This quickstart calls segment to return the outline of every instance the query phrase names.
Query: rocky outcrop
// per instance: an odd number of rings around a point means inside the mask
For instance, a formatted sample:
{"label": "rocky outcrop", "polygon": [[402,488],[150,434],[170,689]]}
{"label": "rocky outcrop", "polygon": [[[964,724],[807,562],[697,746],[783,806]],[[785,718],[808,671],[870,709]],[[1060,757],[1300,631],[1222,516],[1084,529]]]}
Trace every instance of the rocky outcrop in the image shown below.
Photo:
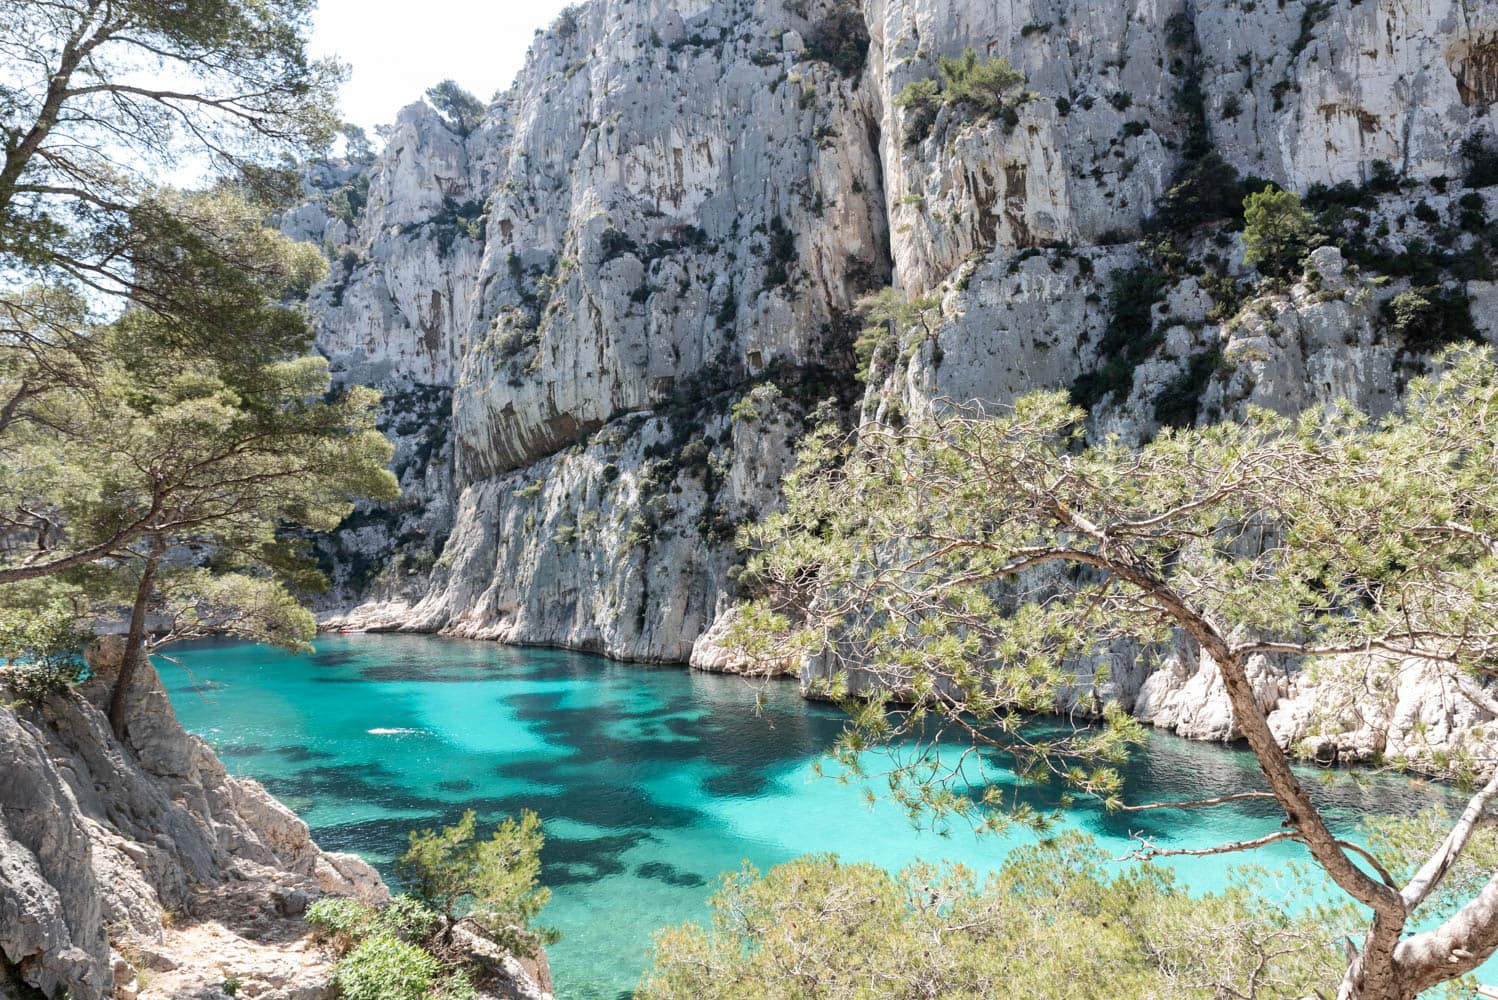
{"label": "rocky outcrop", "polygon": [[[298,916],[309,900],[330,892],[379,899],[388,893],[376,872],[356,856],[324,853],[311,840],[306,825],[253,781],[231,777],[203,740],[183,732],[153,671],[138,675],[123,743],[115,739],[99,706],[113,676],[107,655],[99,660],[99,675],[80,689],[53,694],[37,705],[0,708],[0,907],[0,951],[5,975],[51,996],[66,992],[76,1000],[133,995],[156,972],[218,976],[188,966],[179,946],[187,929],[216,924],[225,943],[220,965],[236,950],[244,952],[244,965],[224,968],[211,993],[145,991],[142,996],[210,995],[228,977],[265,983],[258,995],[269,998],[317,996],[331,968],[326,959],[290,944],[306,935]],[[236,899],[231,921],[215,900]],[[269,965],[292,970],[279,977]]]}
{"label": "rocky outcrop", "polygon": [[[13,690],[0,682],[0,900],[0,997],[25,988],[78,1000],[183,1000],[245,996],[268,1000],[320,1000],[331,997],[335,955],[312,939],[303,916],[310,902],[329,894],[348,895],[377,904],[390,896],[378,873],[356,855],[324,852],[312,841],[306,824],[252,780],[230,776],[205,742],[181,729],[155,671],[145,667],[136,677],[122,741],[115,738],[102,709],[117,673],[119,644],[112,639],[90,657],[95,673],[84,685],[47,695],[38,702],[12,702]],[[550,1000],[550,978],[544,954],[522,962],[476,937],[464,945],[487,969],[482,996],[503,1000]]]}
{"label": "rocky outcrop", "polygon": [[[924,0],[591,0],[537,36],[524,71],[477,127],[461,126],[422,104],[404,110],[373,165],[323,167],[287,227],[328,246],[335,276],[314,295],[320,343],[346,378],[386,389],[406,499],[399,508],[360,510],[330,554],[343,604],[330,624],[454,633],[730,670],[744,666],[721,644],[735,596],[735,527],[772,509],[801,432],[816,419],[895,424],[938,405],[993,407],[1035,388],[1073,387],[1092,410],[1092,433],[1143,442],[1165,425],[1230,418],[1255,405],[1290,412],[1347,397],[1374,414],[1391,410],[1428,349],[1393,329],[1387,304],[1422,286],[1465,306],[1475,335],[1498,334],[1491,256],[1498,194],[1470,156],[1494,130],[1496,13],[1474,0],[1289,0],[1281,4],[1194,0],[1100,4],[1086,0],[1022,0],[1002,5]],[[1237,196],[1244,177],[1311,194],[1329,238],[1301,281],[1261,285],[1232,227],[1192,206]],[[1146,690],[1139,664],[1120,653],[1108,689],[1162,725],[1207,739],[1230,736],[1206,666],[1182,657]],[[1009,59],[1025,80],[992,109],[912,107],[901,94],[965,50]],[[878,351],[866,388],[854,382],[854,302],[880,285],[935,302],[924,322]],[[1264,696],[1294,705],[1305,685],[1265,681]],[[1146,300],[1129,316],[1118,305],[1129,293]]]}
{"label": "rocky outcrop", "polygon": [[458,497],[456,522],[424,596],[414,601],[378,601],[327,620],[328,626],[442,632],[473,638],[591,650],[630,660],[686,662],[694,640],[714,620],[735,554],[731,542],[739,524],[772,506],[807,416],[774,382],[768,380],[718,393],[698,410],[639,412],[614,421],[586,439],[527,468],[467,484]]}

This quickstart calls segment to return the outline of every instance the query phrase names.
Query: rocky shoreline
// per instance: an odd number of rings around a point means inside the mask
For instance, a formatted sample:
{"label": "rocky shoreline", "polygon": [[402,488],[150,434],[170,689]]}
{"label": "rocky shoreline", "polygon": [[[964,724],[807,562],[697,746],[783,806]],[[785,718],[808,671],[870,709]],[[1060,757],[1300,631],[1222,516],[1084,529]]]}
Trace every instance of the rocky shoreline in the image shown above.
{"label": "rocky shoreline", "polygon": [[[157,674],[147,667],[136,679],[122,741],[115,738],[102,710],[117,669],[120,643],[108,640],[91,659],[94,674],[85,684],[48,695],[37,704],[23,704],[0,688],[0,883],[0,998],[67,993],[74,1000],[218,1000],[234,995],[262,1000],[316,1000],[332,995],[333,956],[312,940],[303,915],[310,902],[332,893],[378,903],[390,895],[378,873],[358,856],[322,851],[303,822],[255,781],[231,776],[204,740],[181,729]],[[542,1000],[550,995],[544,956],[527,969],[512,961],[513,983],[491,996]]]}

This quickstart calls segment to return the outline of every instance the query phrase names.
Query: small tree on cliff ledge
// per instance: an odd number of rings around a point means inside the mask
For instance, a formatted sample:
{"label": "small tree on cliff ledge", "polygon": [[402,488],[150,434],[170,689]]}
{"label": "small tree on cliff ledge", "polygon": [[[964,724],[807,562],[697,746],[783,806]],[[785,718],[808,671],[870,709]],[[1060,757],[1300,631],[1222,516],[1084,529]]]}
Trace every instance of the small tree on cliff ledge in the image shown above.
{"label": "small tree on cliff ledge", "polygon": [[[1274,799],[1285,813],[1284,830],[1250,842],[1225,844],[1206,853],[1240,852],[1278,841],[1298,841],[1344,894],[1372,913],[1336,994],[1344,1000],[1403,1000],[1474,969],[1498,949],[1498,873],[1475,881],[1455,907],[1423,905],[1455,887],[1447,878],[1493,815],[1497,770],[1401,880],[1367,849],[1336,837],[1295,775],[1249,680],[1251,658],[1361,656],[1372,679],[1416,662],[1497,715],[1498,707],[1479,681],[1498,671],[1498,374],[1487,351],[1446,358],[1444,376],[1411,385],[1405,415],[1374,423],[1346,407],[1290,419],[1257,410],[1242,422],[1164,434],[1142,450],[1082,441],[1084,414],[1056,393],[1029,396],[998,418],[941,417],[903,430],[816,436],[787,484],[787,510],[750,530],[758,551],[749,568],[767,596],[748,608],[739,636],[748,650],[784,655],[786,642],[825,659],[841,691],[856,677],[867,694],[839,748],[855,768],[866,749],[889,751],[891,789],[909,805],[996,825],[1007,820],[1002,785],[983,780],[984,757],[1007,753],[1021,774],[1058,780],[1115,808],[1210,808],[1230,798],[1128,805],[1115,766],[1144,734],[1118,707],[1092,700],[1106,722],[1038,742],[1025,734],[1022,711],[1047,711],[1089,686],[1090,663],[1110,645],[1158,659],[1172,633],[1189,636],[1220,673],[1237,726],[1258,760],[1267,788],[1248,795]],[[1444,918],[1435,927],[1411,933],[1433,911]],[[1171,853],[1141,841],[1141,858]]]}

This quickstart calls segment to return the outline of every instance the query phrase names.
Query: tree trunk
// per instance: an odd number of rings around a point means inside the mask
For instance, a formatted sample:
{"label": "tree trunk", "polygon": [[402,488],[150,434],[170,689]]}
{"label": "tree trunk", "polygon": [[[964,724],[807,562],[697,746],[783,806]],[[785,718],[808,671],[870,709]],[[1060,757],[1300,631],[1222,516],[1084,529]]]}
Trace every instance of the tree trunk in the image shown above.
{"label": "tree trunk", "polygon": [[150,600],[154,593],[155,577],[165,548],[160,536],[152,538],[146,561],[137,588],[118,677],[111,697],[108,716],[115,736],[123,741],[125,734],[125,723],[129,695],[138,666],[145,657],[146,631],[146,618]]}
{"label": "tree trunk", "polygon": [[1338,1000],[1412,1000],[1415,993],[1396,965],[1394,952],[1398,945],[1404,920],[1391,920],[1375,911],[1371,928],[1364,939],[1361,953],[1351,961],[1337,994]]}

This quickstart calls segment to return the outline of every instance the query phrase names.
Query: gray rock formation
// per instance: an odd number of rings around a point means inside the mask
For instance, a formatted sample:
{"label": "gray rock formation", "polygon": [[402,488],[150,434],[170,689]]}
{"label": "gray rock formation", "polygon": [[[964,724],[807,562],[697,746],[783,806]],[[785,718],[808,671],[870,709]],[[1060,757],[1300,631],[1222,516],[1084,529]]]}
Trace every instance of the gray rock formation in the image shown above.
{"label": "gray rock formation", "polygon": [[259,909],[274,915],[276,900],[299,892],[303,900],[330,892],[379,899],[388,893],[376,872],[356,856],[321,852],[311,840],[306,825],[255,782],[229,776],[206,743],[180,729],[156,674],[146,669],[137,679],[124,744],[116,741],[100,708],[112,675],[106,656],[97,677],[79,690],[52,695],[36,707],[0,708],[0,885],[0,969],[50,996],[66,991],[76,1000],[97,1000],[133,979],[135,971],[111,952],[116,947],[159,965],[181,965],[165,948],[172,913],[183,921],[194,915],[202,890],[237,886],[253,895]]}
{"label": "gray rock formation", "polygon": [[[343,603],[329,623],[456,633],[735,670],[719,639],[734,596],[734,526],[772,509],[799,436],[821,400],[847,421],[896,422],[938,405],[999,406],[1031,388],[1074,386],[1090,403],[1094,432],[1142,442],[1165,424],[1227,418],[1254,404],[1289,412],[1346,397],[1375,413],[1390,410],[1423,354],[1392,331],[1385,304],[1411,287],[1435,285],[1468,303],[1475,334],[1498,334],[1491,223],[1498,191],[1466,184],[1476,143],[1498,130],[1498,9],[1477,0],[1289,0],[1282,4],[1195,0],[1101,4],[1088,0],[1019,0],[1005,5],[922,0],[591,0],[539,35],[517,82],[468,135],[422,104],[406,108],[372,167],[324,166],[286,227],[327,245],[336,275],[314,298],[320,343],[346,378],[387,389],[406,499],[396,509],[360,511],[331,552]],[[1317,252],[1304,280],[1262,287],[1229,226],[1194,227],[1190,197],[1237,197],[1238,177],[1257,177],[1311,195],[1335,245]],[[1143,672],[1121,659],[1111,689],[1160,724],[1205,739],[1231,736],[1204,665],[1185,655],[1142,690]],[[1011,60],[1026,80],[1004,110],[983,117],[950,106],[926,116],[899,99],[902,91],[966,49]],[[905,331],[860,388],[851,351],[857,297],[881,285],[939,301],[925,329]],[[1120,322],[1116,287],[1152,280],[1144,321]],[[1297,682],[1265,686],[1296,717]],[[367,207],[347,208],[367,184]]]}

